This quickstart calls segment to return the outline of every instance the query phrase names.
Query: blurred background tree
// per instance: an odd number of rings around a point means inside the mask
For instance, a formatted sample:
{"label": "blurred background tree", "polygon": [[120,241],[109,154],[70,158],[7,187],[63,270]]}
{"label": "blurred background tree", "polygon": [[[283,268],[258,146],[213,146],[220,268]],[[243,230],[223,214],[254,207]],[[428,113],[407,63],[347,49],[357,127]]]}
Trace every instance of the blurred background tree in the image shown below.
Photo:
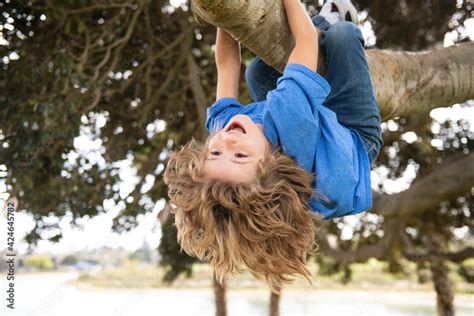
{"label": "blurred background tree", "polygon": [[[0,177],[6,183],[8,192],[19,199],[19,209],[25,210],[35,218],[36,225],[26,238],[33,247],[45,232],[58,232],[48,238],[58,242],[61,238],[60,228],[45,221],[44,217],[73,215],[73,226],[86,216],[93,217],[106,211],[103,200],[112,201],[122,209],[112,227],[118,232],[129,231],[137,225],[137,216],[151,211],[158,199],[167,199],[162,173],[170,152],[193,137],[203,139],[206,134],[204,127],[205,109],[214,99],[216,76],[212,46],[216,28],[200,26],[195,22],[188,2],[172,5],[167,1],[107,1],[68,0],[64,1],[31,0],[1,2],[0,93]],[[472,282],[472,269],[462,261],[472,255],[472,228],[473,190],[445,197],[443,202],[435,207],[398,218],[379,211],[385,208],[400,208],[405,195],[395,193],[392,200],[385,199],[389,189],[385,180],[396,180],[410,173],[416,175],[408,179],[413,186],[447,170],[454,177],[472,164],[473,133],[469,122],[463,119],[438,122],[428,115],[427,116],[394,117],[383,124],[385,145],[373,169],[380,175],[374,203],[379,208],[359,216],[357,221],[345,218],[329,222],[324,231],[332,240],[321,240],[322,252],[318,260],[322,271],[344,271],[343,282],[350,281],[350,264],[374,257],[388,261],[392,273],[403,273],[403,261],[408,260],[418,262],[421,271],[431,270],[435,287],[441,300],[440,315],[452,315],[452,288],[438,285],[449,284],[445,260],[455,261],[461,274]],[[457,42],[467,41],[464,21],[473,17],[472,2],[448,0],[413,1],[389,0],[385,1],[357,0],[356,5],[362,12],[362,22],[372,25],[376,38],[375,47],[402,50],[417,50],[441,46],[447,32]],[[172,215],[163,222],[163,236],[160,248],[162,263],[169,268],[168,282],[183,272],[190,276],[194,259],[179,252]],[[137,183],[130,192],[121,194],[119,168],[127,162],[136,170]],[[94,141],[93,155],[87,154],[80,147],[84,138]],[[241,102],[250,102],[243,80]],[[243,60],[247,64],[254,54],[244,49]],[[378,197],[393,202],[379,207]],[[315,1],[310,7],[321,5]]]}

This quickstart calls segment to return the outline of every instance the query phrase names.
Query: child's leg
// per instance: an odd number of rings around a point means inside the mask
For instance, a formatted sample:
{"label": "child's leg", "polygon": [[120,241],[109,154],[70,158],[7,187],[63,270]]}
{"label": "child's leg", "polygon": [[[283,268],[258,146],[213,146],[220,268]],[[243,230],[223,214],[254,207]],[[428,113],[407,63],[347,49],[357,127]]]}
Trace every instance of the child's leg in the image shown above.
{"label": "child's leg", "polygon": [[257,55],[251,62],[246,69],[245,74],[246,80],[250,95],[255,102],[264,101],[268,92],[276,88],[276,84],[277,80],[282,74],[278,71],[272,67],[268,65]]}
{"label": "child's leg", "polygon": [[335,112],[340,124],[357,130],[361,136],[371,161],[375,159],[382,145],[379,108],[374,93],[370,77],[370,73],[364,50],[364,39],[358,27],[350,22],[339,22],[332,25],[325,25],[321,16],[315,16],[312,23],[323,26],[320,44],[321,50],[327,57],[327,79],[331,87],[331,92],[323,104]]}

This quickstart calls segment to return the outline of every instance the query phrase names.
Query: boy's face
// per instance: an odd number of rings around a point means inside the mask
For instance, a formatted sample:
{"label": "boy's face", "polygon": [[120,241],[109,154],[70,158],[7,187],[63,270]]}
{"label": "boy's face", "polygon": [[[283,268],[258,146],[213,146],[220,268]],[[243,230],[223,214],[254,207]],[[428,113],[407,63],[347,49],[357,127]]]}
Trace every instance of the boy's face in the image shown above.
{"label": "boy's face", "polygon": [[235,115],[225,127],[211,138],[209,142],[204,165],[204,171],[207,177],[214,179],[218,179],[237,183],[250,181],[255,177],[257,172],[258,162],[271,153],[271,144],[264,135],[262,125],[256,124],[246,115]]}

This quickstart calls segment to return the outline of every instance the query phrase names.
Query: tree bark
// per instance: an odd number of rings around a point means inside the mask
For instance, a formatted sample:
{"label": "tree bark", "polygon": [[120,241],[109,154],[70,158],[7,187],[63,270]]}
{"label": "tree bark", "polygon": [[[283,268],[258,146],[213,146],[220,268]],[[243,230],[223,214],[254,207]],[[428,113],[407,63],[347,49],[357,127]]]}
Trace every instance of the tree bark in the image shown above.
{"label": "tree bark", "polygon": [[[426,113],[435,107],[446,106],[474,99],[474,43],[465,43],[461,45],[415,53],[373,49],[366,50],[368,60],[375,91],[383,119],[391,117],[416,113]],[[221,27],[260,57],[268,64],[282,71],[294,44],[281,1],[267,0],[192,0],[193,11],[197,20]]]}
{"label": "tree bark", "polygon": [[418,53],[371,49],[366,51],[375,91],[383,119],[395,116],[426,113],[437,107],[461,103],[474,98],[474,80],[473,76],[474,70],[474,43],[465,43],[465,44],[439,49],[434,49]]}
{"label": "tree bark", "polygon": [[438,316],[455,316],[454,302],[453,304],[454,299],[453,288],[451,280],[449,278],[448,269],[445,262],[440,260],[435,260],[430,263],[430,268],[432,275],[432,279],[437,296],[437,310]]}
{"label": "tree bark", "polygon": [[[455,316],[454,299],[453,284],[449,276],[449,270],[444,260],[435,259],[430,262],[430,269],[432,276],[433,285],[437,295],[437,310],[438,316]],[[427,244],[425,245],[428,249],[432,249],[437,252],[441,251],[443,247],[442,242],[435,236],[427,235]]]}

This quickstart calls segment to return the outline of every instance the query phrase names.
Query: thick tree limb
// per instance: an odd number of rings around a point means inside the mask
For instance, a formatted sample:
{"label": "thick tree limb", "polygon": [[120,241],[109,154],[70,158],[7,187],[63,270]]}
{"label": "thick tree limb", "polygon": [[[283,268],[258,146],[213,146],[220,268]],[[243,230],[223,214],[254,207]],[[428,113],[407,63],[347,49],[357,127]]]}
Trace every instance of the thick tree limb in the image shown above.
{"label": "thick tree limb", "polygon": [[[415,53],[371,49],[366,51],[371,71],[372,79],[382,115],[384,119],[392,116],[416,113],[426,113],[434,108],[467,101],[474,98],[474,42],[451,47]],[[235,38],[263,59],[267,63],[277,69],[282,70],[294,45],[293,39],[285,16],[282,1],[244,0],[192,0],[193,11],[198,21],[203,21],[223,28]]]}
{"label": "thick tree limb", "polygon": [[416,261],[420,262],[424,261],[441,260],[447,260],[458,263],[470,258],[474,258],[474,247],[466,247],[461,250],[454,252],[440,252],[435,250],[425,249],[420,250],[416,251],[410,241],[406,233],[401,232],[400,237],[402,253],[406,258],[412,261]]}
{"label": "thick tree limb", "polygon": [[384,236],[376,242],[372,244],[365,244],[360,246],[356,249],[347,251],[345,250],[337,249],[331,246],[324,232],[320,233],[318,240],[321,251],[325,254],[344,264],[355,262],[362,262],[370,258],[375,258],[379,260],[385,259],[393,245],[398,239],[398,233],[402,223],[396,219],[390,219],[385,223]]}
{"label": "thick tree limb", "polygon": [[367,56],[371,71],[371,75],[376,95],[384,118],[395,116],[420,113],[428,113],[431,109],[441,106],[446,106],[467,101],[474,98],[474,43],[471,42],[446,48],[438,49],[415,53],[411,52],[398,52],[386,50],[366,50]]}
{"label": "thick tree limb", "polygon": [[372,212],[388,217],[408,218],[437,207],[439,203],[450,198],[464,193],[474,186],[474,153],[469,154],[461,154],[448,158],[444,162],[437,166],[435,170],[410,186],[408,190],[395,194],[375,194],[374,198]]}

